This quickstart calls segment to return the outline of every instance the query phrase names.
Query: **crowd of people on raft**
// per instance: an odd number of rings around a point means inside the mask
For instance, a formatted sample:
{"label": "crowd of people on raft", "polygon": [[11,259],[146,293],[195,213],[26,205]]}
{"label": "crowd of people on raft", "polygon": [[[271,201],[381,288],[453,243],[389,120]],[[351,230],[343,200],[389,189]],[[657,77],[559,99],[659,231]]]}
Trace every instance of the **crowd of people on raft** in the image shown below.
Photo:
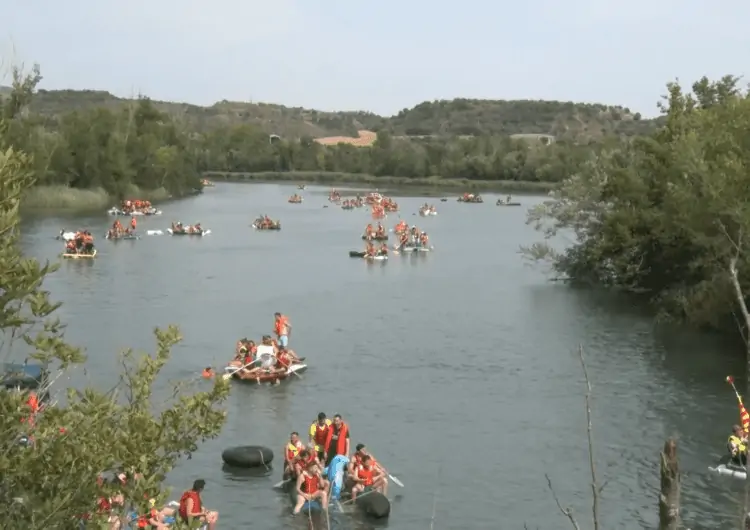
{"label": "crowd of people on raft", "polygon": [[288,200],[289,203],[302,203],[303,201],[303,197],[300,195],[295,193],[295,194],[291,196]]}
{"label": "crowd of people on raft", "polygon": [[66,241],[65,246],[65,254],[71,255],[80,254],[92,255],[94,251],[94,236],[87,230],[80,231],[77,231],[72,239]]}
{"label": "crowd of people on raft", "polygon": [[120,220],[116,219],[107,234],[107,239],[118,239],[124,237],[131,236],[136,234],[137,225],[137,221],[135,216],[131,216],[129,227],[124,228]]}
{"label": "crowd of people on raft", "polygon": [[[99,497],[96,502],[98,515],[106,517],[109,530],[119,530],[133,527],[158,530],[167,530],[179,520],[193,528],[197,528],[196,523],[208,530],[215,530],[218,520],[218,512],[206,509],[203,504],[201,494],[205,487],[205,481],[201,479],[195,480],[191,488],[183,493],[178,503],[174,503],[160,508],[156,506],[156,501],[152,498],[148,500],[149,507],[147,513],[139,513],[133,502],[126,498],[125,491],[129,482],[141,479],[142,475],[135,473],[127,473],[120,471],[110,479],[103,474],[97,479],[98,486],[111,491],[113,485],[116,493]],[[92,517],[88,514],[83,516],[83,524]]]}
{"label": "crowd of people on raft", "polygon": [[135,213],[145,214],[152,213],[154,209],[150,202],[146,200],[122,200],[120,210],[126,215],[131,215]]}
{"label": "crowd of people on raft", "polygon": [[342,209],[350,210],[356,208],[360,208],[364,206],[364,201],[358,194],[357,197],[353,199],[347,199],[343,201],[341,205]]}
{"label": "crowd of people on raft", "polygon": [[422,215],[432,214],[436,214],[436,207],[433,205],[428,205],[428,203],[424,203],[424,204],[419,210],[419,214]]}
{"label": "crowd of people on raft", "polygon": [[465,193],[457,199],[460,202],[481,203],[483,202],[483,198],[479,194]]}
{"label": "crowd of people on raft", "polygon": [[[270,375],[284,376],[291,366],[301,362],[300,358],[289,346],[289,337],[292,327],[288,317],[278,312],[274,314],[274,331],[276,339],[269,335],[264,335],[258,346],[255,341],[245,338],[239,340],[236,345],[234,359],[227,365],[237,369],[236,373],[239,378],[249,380],[255,379],[260,384],[260,378]],[[280,384],[280,376],[274,379],[275,384]],[[259,354],[259,345],[263,346],[265,351]],[[211,368],[206,368],[204,374]]]}
{"label": "crowd of people on raft", "polygon": [[199,234],[203,232],[203,227],[202,229],[200,222],[193,225],[189,225],[185,226],[179,221],[177,222],[171,222],[171,229],[173,233],[184,234]]}
{"label": "crowd of people on raft", "polygon": [[255,219],[253,225],[258,229],[273,229],[278,227],[281,221],[275,221],[271,219],[268,215],[262,215]]}
{"label": "crowd of people on raft", "polygon": [[410,229],[408,225],[403,219],[394,228],[394,232],[398,237],[398,244],[395,246],[396,250],[409,246],[426,248],[429,247],[429,236],[425,231],[421,230],[415,225],[412,225]]}
{"label": "crowd of people on raft", "polygon": [[294,481],[297,494],[297,501],[292,514],[298,514],[307,501],[318,501],[324,510],[328,508],[329,491],[330,485],[325,475],[325,469],[337,455],[344,455],[349,461],[347,468],[343,491],[348,492],[352,500],[371,491],[377,491],[385,495],[388,487],[388,472],[375,459],[364,444],[358,444],[352,454],[349,427],[340,414],[335,414],[332,421],[321,411],[309,427],[307,447],[302,441],[298,432],[292,432],[289,440],[284,447],[284,480]]}

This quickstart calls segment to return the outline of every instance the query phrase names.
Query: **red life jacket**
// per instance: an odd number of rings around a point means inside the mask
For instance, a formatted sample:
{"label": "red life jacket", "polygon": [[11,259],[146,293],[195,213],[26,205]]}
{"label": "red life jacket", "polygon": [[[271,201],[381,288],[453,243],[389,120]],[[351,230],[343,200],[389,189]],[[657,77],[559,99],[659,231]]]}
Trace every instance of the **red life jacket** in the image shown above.
{"label": "red life jacket", "polygon": [[360,467],[357,472],[358,479],[362,479],[365,481],[364,484],[366,486],[371,486],[373,483],[373,470],[364,468],[365,467]]}
{"label": "red life jacket", "polygon": [[181,498],[180,498],[178,511],[179,515],[184,521],[188,522],[187,503],[188,498],[193,500],[193,513],[202,511],[202,504],[201,500],[200,495],[197,491],[189,490],[184,492]]}
{"label": "red life jacket", "polygon": [[313,424],[315,428],[314,441],[316,445],[323,446],[326,442],[328,432],[332,426],[326,421],[322,427],[317,421]]}
{"label": "red life jacket", "polygon": [[316,493],[319,488],[319,480],[317,475],[310,476],[305,472],[303,484],[301,488],[303,492],[310,495]]}
{"label": "red life jacket", "polygon": [[[344,455],[346,452],[346,443],[348,431],[348,427],[346,423],[342,422],[338,432],[338,437],[336,449],[336,455]],[[335,429],[335,425],[331,425],[327,432],[325,444],[325,452],[328,453],[329,449]]]}

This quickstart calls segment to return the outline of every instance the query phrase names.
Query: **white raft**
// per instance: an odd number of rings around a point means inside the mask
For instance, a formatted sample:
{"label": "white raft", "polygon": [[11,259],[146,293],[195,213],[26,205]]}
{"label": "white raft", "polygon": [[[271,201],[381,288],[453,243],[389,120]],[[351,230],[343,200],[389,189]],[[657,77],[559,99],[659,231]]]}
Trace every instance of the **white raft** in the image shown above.
{"label": "white raft", "polygon": [[437,215],[437,211],[428,210],[430,211],[419,210],[419,215],[424,217],[427,216],[435,216]]}
{"label": "white raft", "polygon": [[409,245],[402,248],[395,247],[394,250],[397,250],[402,253],[426,252],[429,252],[435,249],[431,246],[429,247],[413,246]]}
{"label": "white raft", "polygon": [[146,233],[149,236],[156,236],[163,235],[165,231],[161,230],[147,230]]}
{"label": "white raft", "polygon": [[208,229],[203,229],[199,232],[184,232],[186,233],[179,232],[175,233],[171,228],[167,228],[167,233],[174,236],[195,236],[202,237],[210,234],[212,230]]}
{"label": "white raft", "polygon": [[57,239],[61,239],[65,241],[70,241],[75,239],[75,232],[66,232],[62,229],[60,233],[57,237]]}
{"label": "white raft", "polygon": [[708,466],[709,471],[722,475],[743,480],[747,480],[747,472],[745,466],[738,465],[727,462],[728,463],[721,463],[715,467]]}
{"label": "white raft", "polygon": [[107,211],[108,215],[121,216],[139,216],[162,215],[162,211],[154,208],[144,211],[135,211],[128,213],[126,213],[122,210],[116,207],[112,207]]}

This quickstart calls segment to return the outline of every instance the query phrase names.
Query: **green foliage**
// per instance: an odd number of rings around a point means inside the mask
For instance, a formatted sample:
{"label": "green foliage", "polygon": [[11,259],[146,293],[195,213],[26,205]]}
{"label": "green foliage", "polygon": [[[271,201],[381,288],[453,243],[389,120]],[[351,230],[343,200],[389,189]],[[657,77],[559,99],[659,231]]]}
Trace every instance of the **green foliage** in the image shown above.
{"label": "green foliage", "polygon": [[[129,350],[122,355],[122,375],[116,387],[107,393],[96,388],[68,389],[64,403],[52,403],[37,417],[33,427],[23,420],[28,414],[24,395],[13,391],[0,390],[0,520],[5,530],[37,530],[77,528],[77,522],[83,514],[93,514],[89,527],[97,528],[104,523],[102,515],[95,514],[98,497],[122,493],[138,513],[146,514],[149,497],[162,501],[168,496],[162,489],[162,481],[180,457],[190,455],[201,441],[218,435],[225,420],[225,412],[218,407],[228,395],[229,385],[218,377],[209,390],[191,392],[183,385],[176,386],[170,396],[153,396],[156,381],[170,357],[170,348],[180,340],[178,329],[171,327],[166,331],[156,330],[157,350],[155,356],[137,355]],[[16,148],[6,147],[0,153],[0,336],[4,354],[26,347],[31,357],[49,366],[52,372],[61,374],[73,364],[84,362],[83,353],[65,342],[63,325],[53,316],[57,307],[43,288],[43,280],[57,265],[43,265],[22,255],[19,243],[19,206],[22,193],[33,184],[34,163],[31,157]],[[125,487],[106,486],[101,490],[96,483],[98,473],[118,469],[144,475],[140,480],[130,480]],[[8,146],[12,128],[7,125],[16,115],[4,105],[0,127],[0,144]],[[35,440],[32,447],[23,447],[18,444],[20,437],[31,434]]]}
{"label": "green foliage", "polygon": [[737,78],[728,76],[714,83],[704,78],[693,85],[693,94],[685,93],[678,84],[670,84],[663,108],[665,127],[649,136],[601,153],[574,176],[565,180],[551,200],[529,213],[529,221],[552,236],[560,232],[576,235],[574,244],[558,254],[542,244],[526,250],[529,257],[550,259],[555,270],[578,282],[602,285],[646,294],[663,314],[705,325],[718,325],[736,306],[730,271],[731,261],[736,260],[741,287],[747,290],[750,261],[744,251],[750,234],[750,97],[737,87]]}

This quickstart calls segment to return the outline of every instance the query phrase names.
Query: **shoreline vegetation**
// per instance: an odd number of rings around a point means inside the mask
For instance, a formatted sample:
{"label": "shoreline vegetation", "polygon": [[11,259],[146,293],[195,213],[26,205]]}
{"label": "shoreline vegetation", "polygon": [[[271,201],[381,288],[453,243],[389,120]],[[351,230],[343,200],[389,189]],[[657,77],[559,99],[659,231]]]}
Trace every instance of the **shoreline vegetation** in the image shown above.
{"label": "shoreline vegetation", "polygon": [[90,210],[107,208],[124,199],[160,200],[164,196],[179,198],[201,189],[201,177],[234,182],[312,182],[324,184],[436,190],[544,193],[559,187],[563,181],[585,169],[596,157],[661,129],[665,118],[647,119],[625,107],[607,105],[554,101],[455,100],[424,102],[388,117],[366,112],[327,112],[272,104],[222,101],[206,107],[174,102],[155,101],[143,96],[132,99],[118,98],[107,92],[88,90],[36,90],[42,78],[37,66],[29,73],[14,70],[12,87],[0,87],[0,105],[6,121],[8,144],[25,153],[35,186],[23,199],[24,210]]}
{"label": "shoreline vegetation", "polygon": [[511,181],[501,180],[447,179],[440,177],[414,178],[335,172],[298,171],[280,172],[235,172],[207,171],[203,173],[205,178],[216,181],[256,183],[284,183],[345,184],[359,186],[368,186],[372,185],[380,187],[436,189],[441,190],[517,192],[538,193],[547,193],[560,185],[552,182]]}

